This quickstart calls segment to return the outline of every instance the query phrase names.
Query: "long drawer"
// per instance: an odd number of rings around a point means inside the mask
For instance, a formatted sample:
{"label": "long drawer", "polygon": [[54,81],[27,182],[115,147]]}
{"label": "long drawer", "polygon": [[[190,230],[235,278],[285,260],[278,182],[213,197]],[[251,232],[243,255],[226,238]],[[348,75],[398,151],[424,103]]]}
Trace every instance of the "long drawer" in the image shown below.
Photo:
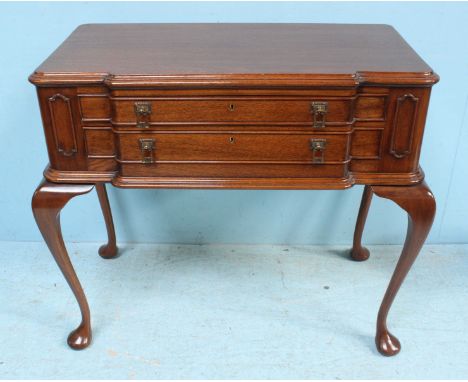
{"label": "long drawer", "polygon": [[264,98],[240,97],[218,98],[193,98],[144,99],[118,98],[112,98],[112,120],[115,125],[138,125],[142,123],[144,128],[161,124],[180,123],[185,124],[208,123],[275,123],[308,124],[312,127],[322,127],[326,125],[343,124],[348,123],[352,118],[352,98],[322,98],[318,99],[300,98]]}
{"label": "long drawer", "polygon": [[347,173],[348,158],[349,134],[302,134],[280,133],[247,133],[243,132],[221,133],[157,133],[116,133],[118,145],[118,158],[122,175],[141,176],[175,176],[260,177],[342,177]]}
{"label": "long drawer", "polygon": [[348,160],[348,146],[349,134],[312,134],[270,133],[247,133],[243,132],[221,133],[185,133],[117,133],[119,150],[118,159],[122,162],[153,162],[228,161],[242,162],[261,161],[265,162],[318,163],[342,163]]}

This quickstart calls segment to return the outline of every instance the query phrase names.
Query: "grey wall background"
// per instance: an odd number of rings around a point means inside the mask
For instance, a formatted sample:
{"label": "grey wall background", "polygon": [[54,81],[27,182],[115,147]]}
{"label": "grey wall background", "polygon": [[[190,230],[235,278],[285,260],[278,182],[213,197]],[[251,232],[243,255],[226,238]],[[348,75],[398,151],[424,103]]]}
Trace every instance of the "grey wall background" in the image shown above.
{"label": "grey wall background", "polygon": [[[79,24],[103,22],[269,22],[380,23],[392,24],[441,77],[441,81],[433,90],[421,162],[438,202],[438,213],[429,239],[430,243],[468,243],[467,167],[468,159],[468,43],[467,3],[371,3],[367,2],[325,3],[193,3],[0,3],[0,42],[3,51],[0,57],[0,149],[3,182],[0,194],[0,240],[33,241],[41,239],[30,210],[30,198],[48,161],[34,87],[26,81],[28,76]],[[362,186],[344,191],[228,191],[178,190],[123,190],[110,188],[109,192],[119,241],[199,243],[241,243],[342,244],[351,242]],[[74,241],[102,241],[105,237],[105,230],[95,193],[74,199],[62,213],[62,222],[65,238]],[[376,198],[370,212],[365,238],[368,243],[402,243],[406,229],[406,215],[391,202]]]}

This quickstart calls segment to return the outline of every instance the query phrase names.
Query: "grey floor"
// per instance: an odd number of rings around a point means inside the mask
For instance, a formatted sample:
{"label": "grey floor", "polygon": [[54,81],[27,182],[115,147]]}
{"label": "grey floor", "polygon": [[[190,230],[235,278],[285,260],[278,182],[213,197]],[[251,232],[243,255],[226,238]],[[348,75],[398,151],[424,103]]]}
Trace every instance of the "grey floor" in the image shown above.
{"label": "grey floor", "polygon": [[67,333],[79,323],[79,312],[73,296],[43,243],[0,243],[0,378],[66,378],[243,379],[298,379],[363,379],[468,378],[468,245],[426,246],[399,294],[389,317],[389,326],[402,343],[402,352],[394,358],[384,358],[377,353],[373,343],[376,313],[400,250],[398,246],[372,246],[372,258],[363,264],[349,261],[344,247],[232,246],[123,245],[119,259],[103,260],[97,254],[98,244],[69,244],[70,253],[88,297],[93,317],[94,341],[89,349],[79,352],[70,350],[65,343]]}

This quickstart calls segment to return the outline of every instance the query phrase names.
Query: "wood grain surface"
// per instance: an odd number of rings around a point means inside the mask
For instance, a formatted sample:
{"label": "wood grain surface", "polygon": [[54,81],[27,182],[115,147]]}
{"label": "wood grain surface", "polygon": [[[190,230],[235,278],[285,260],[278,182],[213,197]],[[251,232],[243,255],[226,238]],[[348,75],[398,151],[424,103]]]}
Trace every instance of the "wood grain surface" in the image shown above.
{"label": "wood grain surface", "polygon": [[[305,24],[88,24],[78,27],[66,41],[39,67],[31,78],[32,82],[43,83],[64,80],[87,82],[100,82],[107,78],[111,83],[122,84],[128,81],[135,81],[137,76],[163,76],[168,81],[180,81],[180,75],[186,81],[206,78],[239,81],[246,79],[262,81],[258,75],[277,80],[292,80],[291,75],[302,76],[304,80],[340,80],[346,83],[372,81],[372,77],[383,78],[411,78],[422,83],[432,83],[438,80],[431,69],[414,51],[390,25]],[[148,83],[148,78],[143,78],[141,84]],[[80,78],[75,77],[77,73],[81,74]]]}

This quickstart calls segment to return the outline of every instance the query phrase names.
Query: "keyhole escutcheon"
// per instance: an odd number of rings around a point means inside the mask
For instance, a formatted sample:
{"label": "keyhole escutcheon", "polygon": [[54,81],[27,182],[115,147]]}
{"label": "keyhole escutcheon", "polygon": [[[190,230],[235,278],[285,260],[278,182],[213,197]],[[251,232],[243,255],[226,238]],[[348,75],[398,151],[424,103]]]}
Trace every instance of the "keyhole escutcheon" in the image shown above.
{"label": "keyhole escutcheon", "polygon": [[234,111],[235,107],[236,106],[232,103],[230,103],[228,107],[229,111]]}
{"label": "keyhole escutcheon", "polygon": [[229,140],[229,141],[231,144],[235,142],[235,138],[234,137],[230,137]]}

